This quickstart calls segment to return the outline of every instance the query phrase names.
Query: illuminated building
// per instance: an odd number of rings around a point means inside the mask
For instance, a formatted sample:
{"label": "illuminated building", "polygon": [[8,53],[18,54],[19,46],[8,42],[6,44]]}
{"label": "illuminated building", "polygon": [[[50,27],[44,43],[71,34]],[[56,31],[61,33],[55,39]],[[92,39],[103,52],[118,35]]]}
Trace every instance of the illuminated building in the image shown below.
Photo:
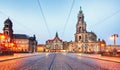
{"label": "illuminated building", "polygon": [[82,9],[81,11],[81,6],[80,9],[78,16],[78,20],[76,26],[76,33],[74,34],[75,36],[75,42],[69,42],[69,51],[76,52],[82,52],[86,53],[93,52],[99,52],[100,50],[100,45],[99,45],[101,42],[97,40],[97,36],[94,32],[90,31],[92,32],[87,31],[86,27],[87,25],[85,21],[84,20],[84,15]]}
{"label": "illuminated building", "polygon": [[37,52],[45,52],[45,45],[43,44],[38,44],[37,47]]}
{"label": "illuminated building", "polygon": [[46,49],[48,49],[53,52],[61,52],[59,51],[63,50],[63,43],[61,39],[59,37],[57,32],[54,38],[54,39],[47,40],[46,43]]}
{"label": "illuminated building", "polygon": [[36,51],[37,43],[35,35],[32,37],[27,36],[29,35],[23,34],[13,34],[13,28],[12,30],[13,24],[12,22],[9,18],[5,20],[4,25],[3,31],[4,35],[7,35],[10,42],[14,42],[16,45],[16,46],[13,50],[13,51],[18,52],[35,52]]}

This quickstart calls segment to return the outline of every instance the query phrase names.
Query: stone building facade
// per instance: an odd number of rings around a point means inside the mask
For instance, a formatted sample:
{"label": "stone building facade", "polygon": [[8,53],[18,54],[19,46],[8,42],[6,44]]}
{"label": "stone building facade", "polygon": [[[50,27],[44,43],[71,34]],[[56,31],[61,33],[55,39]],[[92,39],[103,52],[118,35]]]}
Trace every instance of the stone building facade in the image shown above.
{"label": "stone building facade", "polygon": [[12,21],[8,18],[8,19],[5,20],[3,30],[4,35],[5,35],[9,38],[6,38],[10,40],[7,42],[13,42],[17,45],[14,47],[13,46],[13,51],[18,52],[35,52],[37,47],[37,41],[35,35],[32,37],[27,36],[29,35],[23,34],[14,34],[13,31],[13,27],[12,29],[13,25]]}
{"label": "stone building facade", "polygon": [[61,39],[59,37],[57,31],[56,34],[54,38],[46,41],[46,49],[48,49],[52,52],[61,52],[59,51],[63,50],[63,43]]}
{"label": "stone building facade", "polygon": [[78,20],[76,26],[76,33],[74,34],[75,38],[75,41],[73,42],[69,42],[69,51],[76,52],[87,52],[85,53],[90,52],[96,52],[100,51],[100,45],[99,47],[100,41],[97,40],[97,36],[94,32],[90,31],[92,32],[87,31],[86,27],[87,25],[85,21],[84,20],[84,15],[82,10],[80,6],[80,10],[77,19],[78,17]]}

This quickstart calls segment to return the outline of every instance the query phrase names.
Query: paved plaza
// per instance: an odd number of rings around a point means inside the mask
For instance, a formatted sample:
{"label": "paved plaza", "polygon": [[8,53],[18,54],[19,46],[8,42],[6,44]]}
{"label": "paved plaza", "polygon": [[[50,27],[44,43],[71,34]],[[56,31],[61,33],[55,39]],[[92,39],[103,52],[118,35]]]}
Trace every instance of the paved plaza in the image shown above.
{"label": "paved plaza", "polygon": [[[28,54],[16,54],[12,56],[0,56],[1,57],[0,64],[0,70],[119,70],[120,66],[119,58],[120,60],[120,58],[110,57],[101,56],[97,54],[88,54],[72,53],[34,53],[30,54],[30,53]],[[107,59],[108,57],[108,61]],[[15,58],[12,58],[13,57]]]}

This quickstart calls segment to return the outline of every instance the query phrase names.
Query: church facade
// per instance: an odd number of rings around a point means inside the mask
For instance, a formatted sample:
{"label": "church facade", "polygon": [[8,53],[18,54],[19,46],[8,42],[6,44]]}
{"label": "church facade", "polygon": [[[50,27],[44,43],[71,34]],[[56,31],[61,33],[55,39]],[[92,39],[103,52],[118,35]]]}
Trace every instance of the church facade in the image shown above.
{"label": "church facade", "polygon": [[96,52],[100,51],[100,47],[101,49],[100,45],[101,41],[99,40],[101,39],[97,40],[97,36],[94,32],[90,31],[92,32],[87,31],[86,26],[87,28],[87,25],[85,21],[84,20],[84,15],[82,10],[80,6],[80,10],[78,16],[77,15],[78,20],[76,26],[76,33],[74,34],[75,38],[75,41],[73,42],[69,42],[69,51],[76,52],[87,52],[85,53],[90,52]]}
{"label": "church facade", "polygon": [[56,34],[54,38],[52,39],[47,40],[46,43],[46,49],[49,49],[49,51],[54,52],[61,52],[59,51],[63,50],[63,43],[61,39],[59,37],[57,31]]}

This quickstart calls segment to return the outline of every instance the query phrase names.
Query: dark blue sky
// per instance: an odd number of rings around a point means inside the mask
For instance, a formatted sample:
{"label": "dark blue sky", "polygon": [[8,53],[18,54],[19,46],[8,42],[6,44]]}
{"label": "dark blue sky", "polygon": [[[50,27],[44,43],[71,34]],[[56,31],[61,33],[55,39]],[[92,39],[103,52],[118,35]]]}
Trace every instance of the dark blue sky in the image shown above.
{"label": "dark blue sky", "polygon": [[[14,34],[15,33],[23,33],[27,34],[31,36],[35,33],[40,44],[41,43],[45,43],[46,40],[49,39],[53,38],[56,32],[56,30],[59,34],[60,38],[62,38],[64,42],[65,41],[69,41],[73,40],[74,42],[74,36],[76,28],[77,18],[78,13],[81,5],[82,7],[82,9],[85,16],[85,20],[87,24],[87,29],[88,31],[92,31],[97,34],[97,37],[106,40],[107,44],[113,44],[113,41],[109,39],[112,34],[118,34],[120,35],[119,27],[120,19],[120,0],[74,0],[73,8],[72,8],[70,16],[68,22],[66,23],[67,18],[69,14],[71,6],[73,2],[73,0],[40,0],[40,2],[46,21],[48,26],[49,32],[48,31],[46,27],[46,25],[43,18],[38,4],[38,0],[0,0],[0,32],[2,32],[3,24],[6,18],[7,19],[9,16],[13,23]],[[120,38],[117,39],[117,44],[120,44]],[[64,30],[64,28],[65,24],[66,26]]]}

